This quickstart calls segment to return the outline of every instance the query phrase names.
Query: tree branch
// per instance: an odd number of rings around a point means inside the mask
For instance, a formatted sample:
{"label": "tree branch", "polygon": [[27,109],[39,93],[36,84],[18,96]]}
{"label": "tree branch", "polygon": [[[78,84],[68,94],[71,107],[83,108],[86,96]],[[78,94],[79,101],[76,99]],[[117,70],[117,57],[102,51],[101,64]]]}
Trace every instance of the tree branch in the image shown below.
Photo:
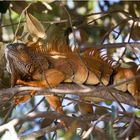
{"label": "tree branch", "polygon": [[[69,128],[74,121],[77,125],[75,126],[85,129],[89,126],[85,124],[90,121],[88,120],[91,120],[91,118],[89,119],[85,118],[84,120],[82,117],[74,117],[66,116],[66,115],[51,111],[49,112],[34,112],[30,113],[25,116],[21,118],[17,118],[12,120],[9,122],[5,124],[0,126],[0,133],[5,131],[8,130],[9,127],[12,126],[14,127],[18,125],[19,124],[23,124],[23,123],[28,121],[32,121],[37,118],[43,118],[55,120],[56,119],[62,119]],[[93,116],[92,119],[94,118]]]}
{"label": "tree branch", "polygon": [[[45,89],[37,87],[22,86],[11,88],[4,89],[0,90],[0,99],[2,100],[6,97],[11,95],[12,97],[15,93],[19,93],[15,95],[18,96],[29,95],[29,91],[34,90],[39,91],[35,94],[38,95],[44,95],[53,94],[62,95],[69,94],[81,96],[84,96],[87,101],[95,102],[97,97],[99,100],[97,101],[107,100],[114,101],[114,98],[109,94],[107,92],[103,87],[99,86],[87,86],[89,87],[84,89],[75,84],[61,84],[55,88],[49,89]],[[136,104],[135,100],[130,94],[122,92],[112,88],[110,88],[110,90],[115,97],[122,103],[123,103],[140,108],[140,106],[136,106]]]}
{"label": "tree branch", "polygon": [[34,138],[34,139],[44,135],[47,133],[55,131],[59,129],[61,129],[65,127],[60,124],[57,125],[52,127],[43,128],[38,131],[34,131],[34,132],[27,135],[23,136],[20,137],[20,140],[24,140],[27,139]]}
{"label": "tree branch", "polygon": [[86,43],[84,44],[88,47],[98,48],[100,49],[107,48],[105,49],[115,48],[119,48],[123,47],[128,48],[126,47],[131,48],[131,47],[135,48],[139,48],[140,47],[140,43],[137,43],[131,42],[129,43],[115,43],[103,44],[99,44],[93,45],[93,43]]}
{"label": "tree branch", "polygon": [[[67,126],[71,127],[72,123],[76,123],[76,127],[78,128],[79,127],[84,129],[89,128],[89,125],[86,124],[90,121],[97,121],[95,120],[99,119],[100,115],[96,114],[90,115],[89,114],[85,116],[81,117],[82,116],[78,117],[73,117],[67,116],[63,114],[62,114],[52,111],[49,112],[33,112],[26,115],[20,118],[16,118],[5,124],[0,126],[0,133],[4,132],[4,131],[8,130],[8,128],[12,126],[12,127],[16,127],[17,125],[22,124],[25,122],[30,121],[32,121],[37,118],[43,118],[55,120],[56,119],[60,119],[64,121]],[[124,113],[125,118],[124,116],[122,119],[122,116],[117,116],[121,118],[121,122],[125,121],[123,122],[129,122],[133,115],[133,113]],[[102,119],[99,120],[102,121],[107,121],[107,122],[113,119],[111,113],[107,113]],[[136,118],[138,117],[134,118],[136,119],[138,124],[140,123],[140,118]]]}

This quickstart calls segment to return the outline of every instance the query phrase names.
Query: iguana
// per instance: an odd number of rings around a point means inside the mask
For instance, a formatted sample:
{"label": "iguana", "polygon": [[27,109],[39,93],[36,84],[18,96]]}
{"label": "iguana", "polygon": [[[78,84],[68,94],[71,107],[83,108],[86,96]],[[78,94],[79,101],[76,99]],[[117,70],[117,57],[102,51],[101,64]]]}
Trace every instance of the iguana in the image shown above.
{"label": "iguana", "polygon": [[[125,68],[119,67],[114,70],[112,64],[113,60],[105,59],[100,55],[100,50],[91,48],[86,49],[85,51],[81,53],[76,49],[72,50],[68,42],[68,36],[62,28],[55,26],[50,28],[48,32],[47,45],[41,46],[36,43],[31,44],[19,43],[8,44],[5,50],[5,54],[7,61],[7,69],[11,74],[11,85],[19,84],[23,85],[44,87],[49,88],[54,87],[58,85],[63,82],[68,83],[66,82],[72,83],[92,85],[96,85],[100,83],[104,84],[106,86],[109,84],[118,83],[118,82],[132,77],[138,74],[136,68]],[[123,86],[117,86],[116,88],[124,92],[128,90],[138,101],[139,99],[139,87],[137,83],[137,79],[128,83],[124,83]],[[60,99],[56,96],[52,95],[53,96],[47,96],[48,101],[53,108],[59,112],[63,114],[63,111]],[[79,104],[80,111],[84,114],[93,113],[92,106],[84,103]],[[111,77],[114,77],[112,83],[111,82]]]}

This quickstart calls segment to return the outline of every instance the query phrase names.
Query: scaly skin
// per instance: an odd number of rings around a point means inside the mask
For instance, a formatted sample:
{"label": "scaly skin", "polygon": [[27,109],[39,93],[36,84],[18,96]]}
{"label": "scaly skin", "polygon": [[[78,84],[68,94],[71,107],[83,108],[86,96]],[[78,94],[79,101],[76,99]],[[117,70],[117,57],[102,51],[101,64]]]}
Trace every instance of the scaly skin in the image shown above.
{"label": "scaly skin", "polygon": [[[8,61],[12,61],[11,65],[9,65],[10,67],[8,68],[11,75],[13,79],[10,80],[12,81],[11,85],[19,84],[31,86],[36,86],[49,88],[50,87],[54,87],[58,85],[62,82],[74,82],[79,84],[86,83],[88,75],[88,70],[86,66],[79,57],[79,56],[71,54],[67,56],[68,55],[64,55],[62,58],[56,59],[55,60],[54,55],[47,57],[43,54],[36,52],[37,51],[25,45],[26,44],[14,43],[16,44],[11,44],[7,46],[6,50],[7,58]],[[54,100],[58,102],[54,104],[53,100],[53,96],[48,96],[48,101],[54,109],[57,109],[59,113],[60,111],[62,114],[62,108],[60,105],[60,100],[55,98],[59,98],[55,96],[54,95]],[[87,113],[93,113],[92,107],[90,105],[88,109],[87,107]],[[28,80],[24,79],[24,77],[28,77]],[[71,61],[71,57],[73,58]],[[11,68],[15,67],[14,68],[14,69]],[[19,98],[18,101],[20,101]]]}
{"label": "scaly skin", "polygon": [[[67,36],[65,36],[63,32],[59,33],[58,32],[62,30],[58,30],[57,35],[62,35],[62,37],[58,36],[55,36],[56,32],[55,28],[49,31],[48,42],[48,46],[41,47],[37,44],[33,43],[32,45],[20,43],[9,44],[6,48],[6,57],[8,66],[7,68],[11,75],[11,85],[20,84],[30,86],[36,86],[49,88],[50,87],[54,87],[58,85],[63,82],[72,82],[80,84],[95,85],[101,83],[105,85],[109,84],[111,76],[114,72],[112,65],[110,64],[108,60],[103,60],[101,57],[98,49],[87,49],[81,54],[76,50],[72,51],[68,44],[67,40]],[[129,69],[119,67],[115,71],[113,83],[116,83],[124,79],[130,78],[133,76],[137,75],[136,69],[133,68]],[[139,87],[135,79],[131,82],[122,86],[115,87],[119,90],[124,91],[128,91],[135,97],[138,102],[139,100],[139,91],[138,93]],[[60,99],[56,96],[47,96],[48,101],[53,108],[58,112],[63,113],[63,109],[62,108]],[[79,109],[83,115],[93,112],[92,106],[84,103],[79,103]],[[20,104],[20,99],[19,102]]]}
{"label": "scaly skin", "polygon": [[[128,67],[122,67],[118,68],[118,69],[115,75],[114,76],[114,80],[113,84],[116,84],[123,81],[124,80],[130,79],[135,77],[136,76],[140,74],[139,70],[138,72],[137,69],[137,65],[134,63],[128,63]],[[128,91],[135,99],[136,100],[136,104],[139,105],[140,103],[140,78],[136,78],[136,79],[130,81],[126,83],[119,85],[121,86],[116,86],[115,88],[119,90],[124,92]]]}

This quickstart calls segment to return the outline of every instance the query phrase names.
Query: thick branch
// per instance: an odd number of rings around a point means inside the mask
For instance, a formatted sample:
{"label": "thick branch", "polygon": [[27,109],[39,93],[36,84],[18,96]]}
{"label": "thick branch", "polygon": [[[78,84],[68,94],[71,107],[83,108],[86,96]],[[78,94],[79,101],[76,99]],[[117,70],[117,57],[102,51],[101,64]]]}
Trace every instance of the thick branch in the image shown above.
{"label": "thick branch", "polygon": [[[58,87],[50,89],[44,89],[36,87],[31,87],[25,86],[10,88],[0,90],[0,96],[1,100],[8,96],[9,98],[10,94],[12,97],[15,93],[19,93],[16,95],[21,96],[30,94],[29,93],[28,91],[34,90],[38,91],[36,95],[41,95],[54,94],[61,95],[70,94],[82,96],[86,97],[86,99],[94,102],[95,100],[96,102],[96,98],[100,99],[100,101],[105,100],[115,101],[114,100],[114,99],[103,87],[99,86],[87,86],[89,87],[84,89],[75,84],[60,84]],[[110,90],[115,97],[122,103],[124,103],[130,105],[135,106],[139,108],[140,108],[139,106],[136,106],[135,100],[131,95],[127,93],[123,93],[117,90],[111,88]]]}

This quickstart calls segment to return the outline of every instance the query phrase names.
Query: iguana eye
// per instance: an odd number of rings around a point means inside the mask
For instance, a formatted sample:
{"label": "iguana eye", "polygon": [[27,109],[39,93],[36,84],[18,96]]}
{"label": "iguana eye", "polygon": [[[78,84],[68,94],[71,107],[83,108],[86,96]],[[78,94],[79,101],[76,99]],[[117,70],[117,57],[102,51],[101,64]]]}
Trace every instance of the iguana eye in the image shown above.
{"label": "iguana eye", "polygon": [[23,45],[19,45],[17,48],[17,50],[23,50],[24,48],[24,46]]}

